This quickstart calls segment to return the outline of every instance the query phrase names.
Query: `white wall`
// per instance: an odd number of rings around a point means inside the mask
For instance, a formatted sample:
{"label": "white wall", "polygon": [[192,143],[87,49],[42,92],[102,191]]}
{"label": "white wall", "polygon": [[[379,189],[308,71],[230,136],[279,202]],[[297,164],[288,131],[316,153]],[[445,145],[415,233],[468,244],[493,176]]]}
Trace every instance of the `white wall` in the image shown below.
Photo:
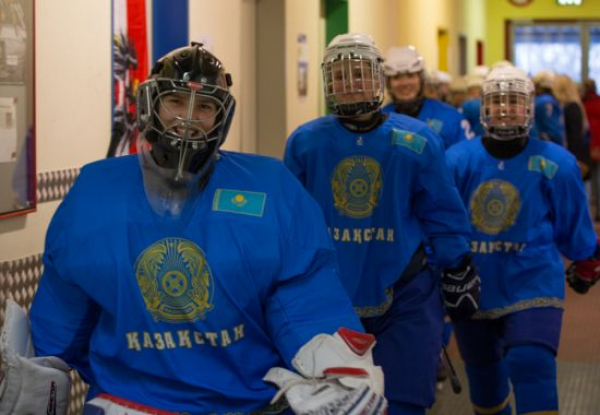
{"label": "white wall", "polygon": [[[111,82],[111,24],[110,1],[53,0],[49,1],[37,1],[35,6],[36,106],[36,142],[37,172],[42,172],[79,167],[87,163],[104,157],[110,140]],[[48,223],[57,206],[57,202],[38,204],[37,212],[14,218],[0,220],[0,261],[15,259],[39,253],[43,251],[43,241]]]}
{"label": "white wall", "polygon": [[[320,0],[286,0],[285,7],[285,23],[286,85],[287,118],[286,129],[288,135],[301,124],[320,116],[318,106],[321,71],[320,67],[324,41],[320,28]],[[297,88],[298,76],[298,62],[299,52],[298,37],[299,33],[306,35],[308,52],[308,87],[307,96],[299,97]],[[280,137],[284,142],[288,137]]]}
{"label": "white wall", "polygon": [[487,29],[485,17],[487,14],[486,2],[479,0],[463,0],[464,20],[464,26],[468,35],[467,73],[470,73],[476,65],[476,41],[485,41],[486,27]]}
{"label": "white wall", "polygon": [[255,103],[255,92],[253,88],[255,81],[254,69],[256,64],[254,58],[254,18],[256,0],[189,0],[189,32],[191,41],[207,41],[206,45],[223,63],[227,71],[232,74],[233,82],[232,92],[237,101],[236,113],[224,149],[252,151],[256,148]]}
{"label": "white wall", "polygon": [[349,0],[349,31],[368,34],[372,36],[375,42],[379,47],[384,55],[390,47],[396,45],[396,34],[401,21],[399,10],[399,2],[396,0]]}

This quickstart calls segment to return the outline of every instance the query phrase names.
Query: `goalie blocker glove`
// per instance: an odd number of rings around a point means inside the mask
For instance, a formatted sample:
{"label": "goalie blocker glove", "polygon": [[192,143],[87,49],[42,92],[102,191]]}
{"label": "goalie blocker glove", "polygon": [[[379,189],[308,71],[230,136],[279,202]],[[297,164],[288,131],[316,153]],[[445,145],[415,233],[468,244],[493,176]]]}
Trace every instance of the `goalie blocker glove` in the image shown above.
{"label": "goalie blocker glove", "polygon": [[458,267],[444,270],[442,274],[442,293],[446,310],[451,319],[455,321],[469,318],[478,310],[479,306],[481,287],[481,281],[470,255],[465,255],[461,263]]}
{"label": "goalie blocker glove", "polygon": [[4,325],[0,334],[0,349],[2,368],[0,375],[0,415],[67,415],[69,403],[70,381],[69,366],[59,358],[54,356],[47,356],[35,357],[29,329],[29,322],[25,311],[11,299],[7,299]]}
{"label": "goalie blocker glove", "polygon": [[381,367],[373,365],[372,350],[375,344],[374,336],[342,328],[333,335],[321,334],[316,336],[303,346],[294,357],[292,364],[298,373],[277,367],[270,369],[264,380],[277,386],[279,390],[270,403],[276,403],[284,394],[294,414],[305,415],[329,414],[350,415],[385,415],[387,405],[383,388],[383,373]]}
{"label": "goalie blocker glove", "polygon": [[600,245],[597,245],[596,250],[592,258],[585,260],[572,262],[566,271],[566,281],[573,290],[580,294],[586,294],[591,286],[593,286],[600,278]]}

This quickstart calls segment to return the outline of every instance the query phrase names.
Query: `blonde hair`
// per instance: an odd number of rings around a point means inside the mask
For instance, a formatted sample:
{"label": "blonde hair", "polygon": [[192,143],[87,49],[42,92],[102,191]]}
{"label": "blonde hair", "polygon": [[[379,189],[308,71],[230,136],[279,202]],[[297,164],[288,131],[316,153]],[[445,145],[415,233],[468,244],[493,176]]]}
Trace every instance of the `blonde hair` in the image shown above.
{"label": "blonde hair", "polygon": [[563,107],[568,103],[576,103],[579,107],[582,113],[585,128],[587,129],[589,125],[586,112],[581,99],[579,88],[575,82],[567,75],[558,75],[554,80],[552,87],[552,92],[555,97]]}

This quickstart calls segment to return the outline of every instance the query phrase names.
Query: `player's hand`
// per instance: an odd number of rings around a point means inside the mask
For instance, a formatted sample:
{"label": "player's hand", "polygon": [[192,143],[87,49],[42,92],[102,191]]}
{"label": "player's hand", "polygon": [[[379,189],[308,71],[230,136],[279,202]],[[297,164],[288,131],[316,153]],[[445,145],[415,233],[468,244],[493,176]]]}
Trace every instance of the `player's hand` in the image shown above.
{"label": "player's hand", "polygon": [[387,407],[387,401],[383,396],[377,393],[366,383],[354,388],[345,387],[338,376],[358,376],[354,373],[343,375],[339,372],[335,376],[326,375],[322,378],[316,379],[307,378],[286,369],[277,367],[269,370],[265,380],[276,385],[280,389],[271,402],[276,403],[284,394],[294,414],[300,415],[317,414],[356,414],[375,415],[384,414]]}
{"label": "player's hand", "polygon": [[591,287],[600,279],[600,260],[589,259],[587,260],[573,262],[566,270],[566,280],[570,287],[576,292],[580,294],[586,294]]}
{"label": "player's hand", "polygon": [[0,374],[0,415],[35,414],[45,414],[66,415],[69,407],[70,377],[70,367],[61,359],[54,356],[48,356],[34,357],[33,345],[31,339],[28,319],[24,309],[10,299],[7,298],[4,324],[0,333],[0,352],[2,367]]}
{"label": "player's hand", "polygon": [[469,318],[478,310],[479,306],[481,287],[481,281],[470,255],[466,255],[463,260],[460,266],[456,268],[444,270],[442,274],[442,291],[446,310],[448,314],[453,321]]}
{"label": "player's hand", "polygon": [[345,329],[341,329],[332,336],[325,334],[318,335],[301,348],[292,363],[298,374],[283,368],[271,368],[265,377],[265,381],[275,384],[279,389],[271,403],[277,402],[284,394],[294,414],[348,414],[383,415],[387,407],[387,402],[383,395],[383,373],[380,367],[373,364],[371,351],[375,343],[374,336]]}

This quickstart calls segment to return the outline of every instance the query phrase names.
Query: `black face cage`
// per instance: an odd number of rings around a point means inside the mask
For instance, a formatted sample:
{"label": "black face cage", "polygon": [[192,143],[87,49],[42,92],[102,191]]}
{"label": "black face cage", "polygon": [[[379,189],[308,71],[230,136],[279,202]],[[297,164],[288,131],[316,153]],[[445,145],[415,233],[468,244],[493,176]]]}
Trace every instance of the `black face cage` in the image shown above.
{"label": "black face cage", "polygon": [[529,87],[525,81],[521,80],[500,80],[502,81],[488,82],[484,83],[480,119],[482,124],[491,137],[502,140],[510,140],[518,137],[527,135],[532,125],[534,118],[534,110],[532,93],[528,89]]}
{"label": "black face cage", "polygon": [[[339,54],[331,59],[324,62],[322,66],[325,98],[327,107],[334,116],[350,117],[373,113],[379,109],[383,101],[384,93],[384,82],[383,65],[381,59],[374,59],[358,54],[351,53],[345,55]],[[359,74],[354,72],[359,67]]]}
{"label": "black face cage", "polygon": [[[205,147],[208,143],[216,140],[223,141],[228,131],[233,113],[234,100],[231,94],[225,89],[216,85],[199,85],[189,82],[157,78],[146,81],[139,87],[137,100],[138,125],[141,132],[145,133],[149,141],[153,142],[161,137],[167,138],[172,146],[179,147],[185,142],[190,142],[194,148]],[[177,93],[188,94],[190,98],[189,106],[186,117],[181,116],[173,117],[178,121],[170,126],[165,126],[158,114],[162,98]],[[202,97],[207,98],[217,106],[217,110],[214,115],[215,123],[207,132],[198,126],[202,119],[193,119],[192,115],[195,102]]]}

